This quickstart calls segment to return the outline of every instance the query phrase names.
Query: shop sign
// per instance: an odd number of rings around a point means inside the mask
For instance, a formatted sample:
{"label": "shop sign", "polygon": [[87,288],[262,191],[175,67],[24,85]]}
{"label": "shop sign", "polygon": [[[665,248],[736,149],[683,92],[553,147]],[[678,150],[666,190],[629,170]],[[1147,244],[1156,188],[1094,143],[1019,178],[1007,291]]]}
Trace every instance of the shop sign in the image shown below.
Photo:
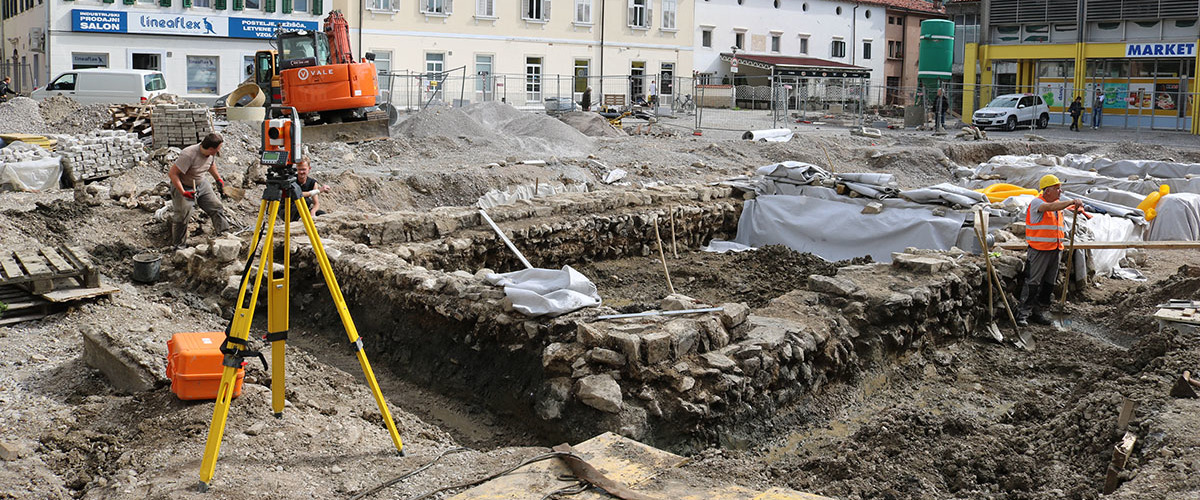
{"label": "shop sign", "polygon": [[1131,43],[1126,45],[1126,57],[1131,58],[1176,57],[1194,57],[1196,54],[1196,42],[1187,42],[1185,43]]}
{"label": "shop sign", "polygon": [[318,23],[314,21],[283,20],[178,14],[125,11],[108,11],[81,9],[72,9],[72,31],[83,32],[173,35],[240,38],[272,39],[277,28],[289,31],[296,30],[318,30]]}

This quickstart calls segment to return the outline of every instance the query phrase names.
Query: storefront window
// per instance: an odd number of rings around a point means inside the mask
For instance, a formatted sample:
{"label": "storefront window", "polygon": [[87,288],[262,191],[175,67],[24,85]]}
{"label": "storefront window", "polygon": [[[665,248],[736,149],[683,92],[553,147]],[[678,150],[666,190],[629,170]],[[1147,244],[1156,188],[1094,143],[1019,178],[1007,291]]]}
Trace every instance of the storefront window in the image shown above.
{"label": "storefront window", "polygon": [[217,56],[189,56],[187,58],[187,90],[189,94],[209,94],[214,95],[218,94],[219,60]]}
{"label": "storefront window", "polygon": [[1155,72],[1155,60],[1136,60],[1134,61],[1130,61],[1130,76],[1135,77],[1153,77]]}

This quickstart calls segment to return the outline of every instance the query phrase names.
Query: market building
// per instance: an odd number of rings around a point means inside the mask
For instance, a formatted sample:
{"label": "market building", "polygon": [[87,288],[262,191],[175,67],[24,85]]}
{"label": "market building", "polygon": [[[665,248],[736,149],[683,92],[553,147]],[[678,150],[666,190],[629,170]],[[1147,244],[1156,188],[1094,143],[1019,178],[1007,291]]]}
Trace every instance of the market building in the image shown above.
{"label": "market building", "polygon": [[1033,2],[983,0],[980,6],[979,43],[967,43],[964,52],[964,117],[997,95],[1012,92],[1037,92],[1050,103],[1054,124],[1069,121],[1063,115],[1074,96],[1083,96],[1091,114],[1091,101],[1097,91],[1104,93],[1103,126],[1179,130],[1200,133],[1196,97],[1200,87],[1195,76],[1199,60],[1198,2],[1169,0],[1048,0]]}
{"label": "market building", "polygon": [[44,85],[53,77],[69,70],[101,67],[129,69],[149,69],[163,72],[167,85],[166,91],[196,102],[210,102],[231,91],[249,76],[255,51],[271,49],[271,40],[276,29],[318,29],[329,7],[321,0],[77,0],[5,0],[3,50],[8,63],[4,65],[24,92]]}

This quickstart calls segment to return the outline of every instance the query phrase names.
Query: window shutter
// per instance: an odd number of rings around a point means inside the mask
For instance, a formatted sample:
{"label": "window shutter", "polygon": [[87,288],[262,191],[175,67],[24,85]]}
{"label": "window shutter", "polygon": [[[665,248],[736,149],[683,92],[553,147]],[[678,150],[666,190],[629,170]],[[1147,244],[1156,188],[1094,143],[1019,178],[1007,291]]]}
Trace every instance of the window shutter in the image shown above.
{"label": "window shutter", "polygon": [[488,0],[476,0],[476,15],[485,16],[489,15],[487,10],[487,6]]}
{"label": "window shutter", "polygon": [[419,13],[427,13],[430,11],[429,6],[431,0],[418,0],[419,4]]}
{"label": "window shutter", "polygon": [[649,28],[653,25],[653,11],[651,6],[652,2],[649,0],[647,0],[646,4],[646,13],[644,21],[645,22],[644,27]]}
{"label": "window shutter", "polygon": [[114,0],[103,0],[104,3],[114,3]]}
{"label": "window shutter", "polygon": [[227,7],[227,0],[213,0],[214,9],[219,10],[225,10]]}
{"label": "window shutter", "polygon": [[448,15],[453,13],[453,0],[445,0],[444,11],[444,13]]}
{"label": "window shutter", "polygon": [[323,14],[323,0],[312,0],[312,9],[311,13],[315,15],[319,15]]}
{"label": "window shutter", "polygon": [[631,27],[636,26],[636,8],[634,0],[629,0],[628,5],[627,21],[627,25]]}
{"label": "window shutter", "polygon": [[170,1],[172,0],[159,0],[159,6],[164,7],[171,7],[172,2]]}
{"label": "window shutter", "polygon": [[126,5],[134,5],[136,1],[137,0],[125,0],[122,2]]}
{"label": "window shutter", "polygon": [[542,3],[542,20],[548,21],[550,18],[551,0],[542,0],[541,5]]}
{"label": "window shutter", "polygon": [[281,12],[285,14],[289,14],[293,12],[293,0],[282,0],[281,8]]}
{"label": "window shutter", "polygon": [[236,11],[240,11],[244,10],[244,0],[233,0],[232,3],[232,10]]}
{"label": "window shutter", "polygon": [[522,19],[531,19],[531,1],[538,1],[536,0],[521,0],[521,15]]}
{"label": "window shutter", "polygon": [[192,0],[181,0],[181,3],[182,7],[187,8],[191,8],[192,6]]}
{"label": "window shutter", "polygon": [[276,11],[276,0],[264,0],[262,5],[264,12],[272,13]]}

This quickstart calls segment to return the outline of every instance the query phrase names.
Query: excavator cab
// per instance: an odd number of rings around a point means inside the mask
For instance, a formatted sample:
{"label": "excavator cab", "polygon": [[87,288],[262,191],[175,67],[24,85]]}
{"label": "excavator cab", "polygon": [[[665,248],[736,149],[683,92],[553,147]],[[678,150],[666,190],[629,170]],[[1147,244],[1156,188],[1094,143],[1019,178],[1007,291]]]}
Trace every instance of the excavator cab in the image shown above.
{"label": "excavator cab", "polygon": [[301,30],[293,32],[279,33],[278,38],[280,55],[279,60],[280,70],[327,65],[331,64],[331,53],[328,38],[324,32]]}

